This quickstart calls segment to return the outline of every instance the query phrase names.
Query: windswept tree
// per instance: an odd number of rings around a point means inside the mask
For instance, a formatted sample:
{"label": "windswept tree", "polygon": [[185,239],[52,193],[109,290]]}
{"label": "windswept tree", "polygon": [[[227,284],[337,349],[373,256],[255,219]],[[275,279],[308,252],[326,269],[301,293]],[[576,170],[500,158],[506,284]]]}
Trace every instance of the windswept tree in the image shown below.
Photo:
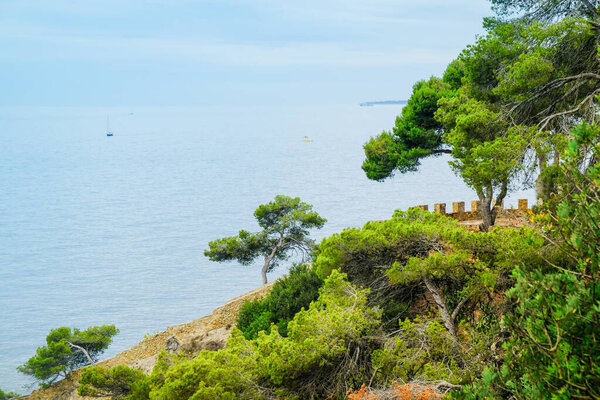
{"label": "windswept tree", "polygon": [[523,126],[514,127],[503,117],[498,105],[494,104],[494,95],[488,90],[475,89],[465,77],[465,69],[472,75],[476,73],[478,79],[490,74],[488,66],[482,63],[484,56],[459,59],[449,65],[443,79],[433,78],[416,84],[409,102],[397,119],[392,133],[384,132],[364,145],[366,159],[362,167],[369,179],[382,180],[392,176],[396,171],[403,173],[417,170],[422,158],[447,153],[452,155],[451,167],[477,194],[481,205],[482,219],[481,230],[486,231],[495,223],[496,211],[494,204],[501,204],[511,187],[512,182],[522,169],[528,135],[532,132]]}
{"label": "windswept tree", "polygon": [[8,400],[15,397],[19,397],[19,394],[12,392],[5,392],[0,389],[0,400]]}
{"label": "windswept tree", "polygon": [[504,18],[508,18],[515,17],[529,20],[546,21],[554,21],[558,18],[563,17],[576,17],[597,18],[600,14],[600,1],[596,0],[491,0],[492,6],[498,15]]}
{"label": "windswept tree", "polygon": [[436,77],[417,82],[413,87],[413,92],[407,104],[402,110],[402,114],[396,118],[395,125],[391,132],[384,131],[379,135],[370,139],[364,146],[366,158],[363,164],[362,168],[369,179],[381,181],[393,176],[395,172],[405,173],[417,171],[422,159],[428,157],[450,152],[443,139],[443,125],[434,118],[438,101],[451,91],[452,85],[456,83],[456,75],[461,73],[456,71],[460,66],[454,63],[448,68],[454,73],[447,76],[448,83]]}
{"label": "windswept tree", "polygon": [[119,332],[114,325],[92,326],[85,330],[73,329],[66,327],[62,327],[51,330],[46,339],[46,346],[38,347],[36,355],[32,357],[23,365],[17,368],[22,373],[33,376],[43,384],[48,384],[65,377],[70,371],[89,364],[94,365],[99,355],[106,350],[112,341],[112,337]]}
{"label": "windswept tree", "polygon": [[449,65],[442,79],[432,77],[415,85],[410,100],[397,119],[393,132],[384,132],[364,145],[366,159],[362,166],[368,178],[381,181],[399,172],[417,171],[422,158],[443,153],[450,153],[454,159],[450,163],[455,173],[476,191],[481,202],[484,230],[494,223],[495,215],[492,198],[499,203],[513,184],[520,181],[528,185],[534,183],[539,201],[546,201],[553,192],[559,159],[570,139],[570,130],[581,121],[597,122],[599,106],[596,97],[600,92],[600,59],[597,54],[600,43],[600,2],[587,0],[491,0],[499,17],[484,20],[487,34],[465,48],[456,60]]}
{"label": "windswept tree", "polygon": [[245,230],[240,230],[237,236],[226,237],[209,242],[209,248],[203,252],[210,260],[219,262],[223,261],[236,260],[244,265],[249,265],[258,257],[263,256],[264,262],[261,272],[263,284],[267,284],[267,273],[277,266],[279,262],[285,260],[294,252],[298,253],[307,254],[313,245],[313,241],[309,239],[309,230],[315,228],[319,229],[325,224],[326,220],[313,211],[312,206],[302,201],[297,197],[293,198],[288,196],[277,195],[273,201],[259,206],[253,214],[262,230],[254,234]]}

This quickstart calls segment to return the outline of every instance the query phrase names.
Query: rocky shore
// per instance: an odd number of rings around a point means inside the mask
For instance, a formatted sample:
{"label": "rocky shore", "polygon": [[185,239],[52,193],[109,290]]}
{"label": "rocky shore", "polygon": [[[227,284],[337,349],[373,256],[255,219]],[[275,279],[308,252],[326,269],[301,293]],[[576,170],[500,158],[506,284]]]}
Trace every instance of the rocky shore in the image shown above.
{"label": "rocky shore", "polygon": [[[264,297],[272,289],[273,281],[235,298],[214,310],[212,314],[183,324],[171,326],[164,331],[155,334],[144,339],[136,345],[110,358],[102,361],[97,364],[112,367],[119,365],[124,365],[141,370],[146,373],[150,373],[156,362],[159,353],[163,350],[174,352],[183,351],[194,355],[204,349],[213,350],[223,348],[237,319],[237,315],[240,308],[246,300],[252,300]],[[88,398],[77,395],[78,382],[80,375],[80,370],[70,372],[67,377],[48,388],[35,390],[30,395],[19,397],[18,400],[82,400]]]}

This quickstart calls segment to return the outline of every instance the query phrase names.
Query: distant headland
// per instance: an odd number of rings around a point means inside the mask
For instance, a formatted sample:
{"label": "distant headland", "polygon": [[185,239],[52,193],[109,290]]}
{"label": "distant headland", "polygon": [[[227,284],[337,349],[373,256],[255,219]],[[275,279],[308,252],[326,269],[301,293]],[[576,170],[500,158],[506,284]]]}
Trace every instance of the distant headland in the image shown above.
{"label": "distant headland", "polygon": [[383,101],[379,101],[365,102],[358,104],[362,107],[372,106],[379,105],[394,105],[401,104],[403,105],[407,104],[407,100],[387,100]]}

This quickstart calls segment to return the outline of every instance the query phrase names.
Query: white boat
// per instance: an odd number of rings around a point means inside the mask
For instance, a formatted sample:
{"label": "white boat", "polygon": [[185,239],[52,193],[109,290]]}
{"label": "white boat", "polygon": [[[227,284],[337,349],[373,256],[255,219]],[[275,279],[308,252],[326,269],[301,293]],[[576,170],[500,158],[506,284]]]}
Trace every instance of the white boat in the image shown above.
{"label": "white boat", "polygon": [[111,130],[110,132],[109,123],[109,116],[107,116],[107,121],[106,136],[113,136],[113,132]]}

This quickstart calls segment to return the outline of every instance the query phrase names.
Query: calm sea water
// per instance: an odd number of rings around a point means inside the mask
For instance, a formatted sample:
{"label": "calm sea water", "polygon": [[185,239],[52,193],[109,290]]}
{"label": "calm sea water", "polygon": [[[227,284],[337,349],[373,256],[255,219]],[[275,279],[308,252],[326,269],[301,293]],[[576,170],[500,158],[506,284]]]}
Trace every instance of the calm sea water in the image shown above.
{"label": "calm sea water", "polygon": [[[300,196],[330,222],[313,236],[318,239],[351,226],[362,226],[367,220],[389,218],[395,209],[421,204],[474,199],[474,194],[449,169],[446,157],[427,159],[419,173],[399,176],[383,183],[368,181],[360,168],[363,158],[362,145],[369,137],[391,127],[401,107],[329,106],[325,107],[167,108],[0,108],[0,389],[28,393],[31,381],[14,369],[25,362],[45,340],[48,330],[61,326],[80,327],[111,323],[121,330],[105,356],[111,356],[137,343],[143,336],[205,315],[229,299],[261,285],[258,267],[244,267],[234,263],[211,263],[202,255],[208,241],[245,229],[258,229],[251,214],[258,205],[269,201],[277,194]],[[530,190],[513,194],[505,204],[515,204],[518,197],[534,198]],[[114,137],[105,137],[105,115],[110,114]],[[271,279],[286,273],[284,267],[271,275]],[[315,141],[303,142],[304,135]]]}

